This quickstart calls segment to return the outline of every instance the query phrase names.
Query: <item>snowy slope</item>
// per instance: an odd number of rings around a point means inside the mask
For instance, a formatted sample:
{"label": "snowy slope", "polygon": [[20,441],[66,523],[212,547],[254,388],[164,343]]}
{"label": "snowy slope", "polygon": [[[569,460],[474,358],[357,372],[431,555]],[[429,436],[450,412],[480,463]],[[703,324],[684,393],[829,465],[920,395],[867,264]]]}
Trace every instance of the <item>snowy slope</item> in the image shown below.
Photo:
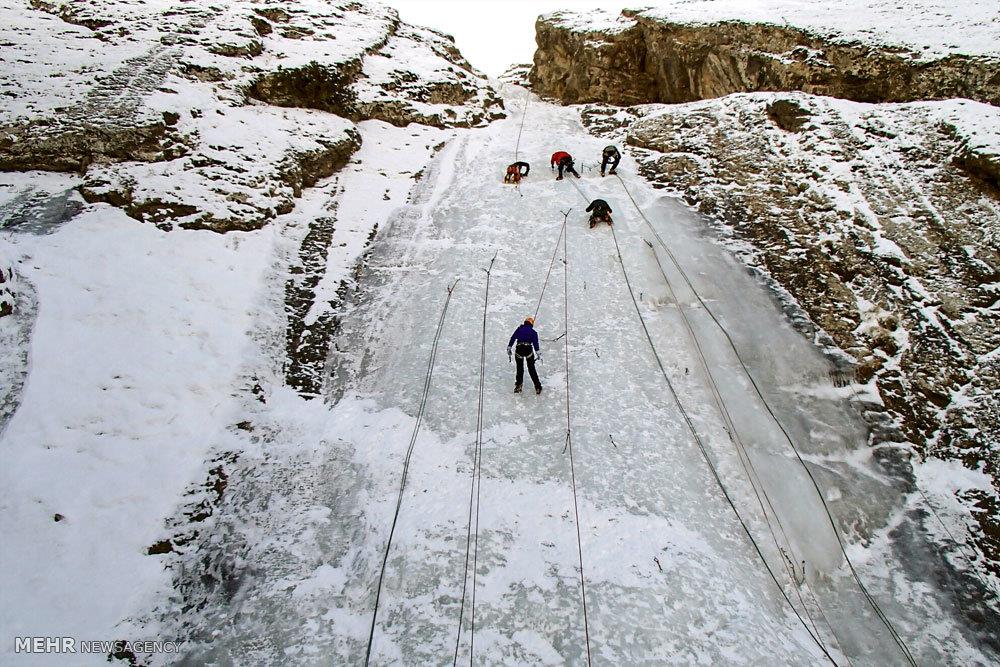
{"label": "snowy slope", "polygon": [[[78,182],[76,178],[7,174],[0,183],[5,227],[0,233],[0,247],[16,268],[20,281],[34,287],[38,308],[25,297],[14,315],[0,319],[0,334],[16,343],[20,327],[33,329],[24,360],[15,346],[4,348],[3,373],[15,386],[27,372],[27,382],[17,397],[21,407],[2,430],[4,458],[0,521],[4,539],[0,588],[7,601],[0,622],[3,655],[12,660],[14,636],[53,635],[90,639],[121,638],[120,621],[138,605],[147,605],[151,591],[171,588],[161,557],[146,552],[176,532],[189,540],[205,520],[191,520],[216,493],[203,487],[204,478],[226,480],[233,458],[254,456],[235,428],[255,377],[281,382],[284,317],[282,286],[304,235],[332,201],[338,204],[339,223],[316,305],[325,303],[351,276],[373,230],[404,202],[414,178],[446,132],[429,128],[397,129],[377,121],[360,125],[366,144],[347,173],[308,192],[300,206],[262,231],[221,235],[206,231],[169,233],[135,222],[107,205],[97,205],[68,220],[47,218],[37,195],[58,193]],[[177,513],[181,497],[180,520],[163,521]],[[52,664],[66,664],[66,658],[53,656]]]}
{"label": "snowy slope", "polygon": [[[540,396],[510,394],[513,372],[502,351],[511,330],[535,305],[565,210],[569,215],[569,344],[573,442],[593,659],[598,664],[675,663],[798,664],[822,661],[822,654],[785,603],[720,493],[668,393],[638,323],[608,228],[585,229],[584,200],[570,182],[554,182],[544,166],[552,147],[568,148],[585,162],[583,191],[611,201],[624,259],[659,352],[742,515],[798,609],[808,609],[828,650],[857,664],[904,664],[901,653],[878,622],[847,572],[814,490],[746,382],[718,330],[700,314],[672,268],[667,271],[707,353],[755,469],[781,518],[803,585],[790,583],[681,321],[646,244],[647,231],[616,180],[598,178],[592,164],[604,142],[586,135],[574,112],[532,100],[519,154],[535,166],[521,193],[499,184],[499,166],[511,160],[518,118],[482,131],[462,131],[434,158],[408,205],[396,211],[379,234],[332,351],[328,408],[272,383],[245,405],[241,460],[231,469],[229,494],[202,534],[167,561],[174,571],[174,589],[154,595],[120,627],[130,635],[184,636],[188,660],[199,663],[320,664],[360,661],[365,652],[378,576],[435,328],[450,283],[459,278],[447,314],[421,433],[416,442],[382,592],[373,650],[376,663],[444,662],[455,652],[465,555],[485,265],[498,252],[487,319],[486,390],[476,609],[475,661],[553,664],[584,661],[585,647],[569,463],[564,447],[566,424],[561,262],[558,258],[539,313],[545,392]],[[821,484],[863,579],[921,663],[987,664],[989,627],[970,627],[952,611],[957,582],[926,540],[915,509],[866,447],[868,431],[848,400],[863,387],[832,387],[828,362],[787,323],[773,296],[708,236],[696,215],[643,185],[627,161],[622,168],[629,189],[724,321]],[[467,615],[458,656],[468,658],[470,638]]]}

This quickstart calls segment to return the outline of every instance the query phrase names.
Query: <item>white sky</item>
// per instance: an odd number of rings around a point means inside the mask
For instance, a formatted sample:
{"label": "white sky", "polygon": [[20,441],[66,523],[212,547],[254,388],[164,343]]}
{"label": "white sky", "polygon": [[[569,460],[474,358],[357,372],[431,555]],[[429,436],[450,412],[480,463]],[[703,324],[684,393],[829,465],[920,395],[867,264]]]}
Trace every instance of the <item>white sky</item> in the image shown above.
{"label": "white sky", "polygon": [[430,27],[453,35],[460,50],[473,66],[490,76],[498,76],[513,63],[531,63],[535,48],[534,22],[538,15],[561,9],[583,10],[600,8],[617,13],[624,7],[639,7],[656,5],[655,1],[634,0],[630,2],[608,0],[382,0],[398,10],[401,18],[407,23]]}

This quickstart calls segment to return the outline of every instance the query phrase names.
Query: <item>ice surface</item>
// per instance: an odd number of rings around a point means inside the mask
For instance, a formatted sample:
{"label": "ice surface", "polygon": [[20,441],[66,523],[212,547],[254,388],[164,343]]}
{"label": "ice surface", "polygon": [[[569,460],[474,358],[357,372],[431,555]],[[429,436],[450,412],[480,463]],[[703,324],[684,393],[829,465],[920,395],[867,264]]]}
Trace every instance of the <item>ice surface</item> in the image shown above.
{"label": "ice surface", "polygon": [[[301,483],[278,489],[259,470],[244,500],[276,492],[275,512],[261,517],[235,509],[231,522],[255,567],[245,572],[236,600],[217,599],[194,625],[190,661],[279,663],[289,655],[304,664],[356,662],[364,655],[378,574],[434,330],[450,283],[460,279],[449,308],[421,433],[417,441],[382,592],[373,652],[376,664],[450,661],[458,630],[476,406],[484,269],[498,250],[489,307],[475,660],[487,664],[579,664],[585,653],[566,436],[564,351],[563,294],[562,264],[558,259],[537,320],[543,349],[543,395],[512,394],[513,371],[503,350],[511,330],[533,310],[565,210],[569,213],[569,342],[573,433],[592,653],[597,664],[813,664],[824,659],[778,592],[715,484],[660,376],[631,304],[608,228],[587,229],[579,192],[543,169],[552,151],[566,148],[583,166],[582,190],[611,201],[623,253],[654,341],[737,505],[787,592],[841,663],[843,651],[855,665],[903,664],[903,659],[850,578],[815,491],[736,363],[731,349],[668,264],[668,275],[697,333],[753,464],[787,532],[802,588],[789,582],[737,455],[708,392],[704,375],[644,238],[650,236],[616,180],[597,176],[595,166],[605,142],[585,134],[573,111],[532,100],[519,154],[535,167],[519,191],[499,183],[512,154],[524,92],[507,97],[512,119],[483,131],[460,131],[435,158],[408,202],[382,227],[355,301],[347,308],[332,359],[332,411],[298,407],[287,392],[277,392],[263,414],[277,431],[270,446],[298,453],[281,467]],[[950,616],[949,594],[932,585],[927,561],[897,567],[889,529],[908,525],[899,508],[904,498],[867,450],[867,431],[844,394],[829,383],[829,363],[787,323],[771,293],[706,233],[704,222],[677,201],[661,197],[633,176],[628,158],[620,168],[634,195],[732,337],[822,486],[863,579],[922,663],[984,661],[981,643]],[[468,625],[461,637],[460,660],[469,657]],[[858,541],[876,540],[877,556]]]}

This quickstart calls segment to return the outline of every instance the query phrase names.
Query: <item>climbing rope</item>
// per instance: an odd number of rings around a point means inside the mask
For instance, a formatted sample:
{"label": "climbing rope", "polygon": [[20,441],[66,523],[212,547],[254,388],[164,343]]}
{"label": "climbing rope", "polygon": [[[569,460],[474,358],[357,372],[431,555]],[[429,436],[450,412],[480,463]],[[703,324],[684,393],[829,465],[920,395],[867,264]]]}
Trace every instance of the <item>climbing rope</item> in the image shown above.
{"label": "climbing rope", "polygon": [[883,623],[909,663],[915,667],[916,663],[907,645],[860,578],[848,554],[830,509],[816,479],[804,460],[790,435],[773,410],[743,359],[730,334],[707,305],[694,287],[692,282],[670,249],[643,212],[628,189],[620,175],[616,174],[620,184],[635,208],[684,280],[699,303],[723,333],[750,382],[765,408],[789,444],[799,462],[807,474],[820,500],[844,558],[852,575],[863,595],[879,619]]}
{"label": "climbing rope", "polygon": [[400,512],[410,463],[414,447],[419,433],[430,389],[439,344],[451,298],[458,281],[457,278],[447,289],[447,294],[432,343],[418,412],[405,456],[398,495],[388,539],[385,547],[378,580],[375,600],[365,658],[365,665],[369,665],[370,661],[383,582],[392,541]]}
{"label": "climbing rope", "polygon": [[486,280],[482,324],[480,371],[478,394],[476,437],[473,454],[473,465],[470,488],[469,515],[467,525],[467,540],[460,612],[453,665],[457,665],[462,631],[469,568],[470,546],[473,540],[473,505],[475,505],[475,525],[473,554],[471,607],[470,614],[470,639],[469,660],[471,666],[474,656],[476,577],[477,573],[480,495],[484,393],[486,358],[486,331],[491,273],[498,254],[496,252],[490,262],[489,267],[483,270],[486,274]]}
{"label": "climbing rope", "polygon": [[[581,534],[575,471],[574,453],[572,443],[571,414],[571,393],[569,351],[569,337],[568,314],[569,310],[568,289],[568,261],[567,240],[568,234],[562,232],[564,276],[564,324],[566,334],[564,344],[565,373],[566,421],[566,439],[564,448],[569,454],[575,523],[578,551],[581,595],[584,622],[585,642],[588,667],[591,665],[591,654],[589,628]],[[565,229],[570,211],[565,211],[564,216],[563,229]]]}
{"label": "climbing rope", "polygon": [[[697,352],[701,366],[706,376],[713,399],[726,425],[726,431],[737,452],[738,458],[750,484],[763,516],[776,550],[780,557],[785,553],[775,532],[771,517],[777,525],[782,538],[789,551],[794,553],[793,546],[753,463],[740,436],[713,374],[699,340],[684,310],[658,257],[654,251],[654,256],[666,286],[669,298],[676,304],[686,330]],[[817,636],[821,637],[820,631],[802,595],[794,573],[794,566],[787,557],[780,558],[797,597]],[[813,600],[833,636],[837,637],[835,630],[826,617],[814,593]],[[644,239],[645,243],[652,249],[653,245]]]}
{"label": "climbing rope", "polygon": [[548,269],[536,306],[533,316],[536,320],[548,282],[551,274],[555,259],[565,232],[569,212],[573,209],[564,212],[564,220],[560,227],[560,231],[557,237]]}
{"label": "climbing rope", "polygon": [[611,230],[618,257],[630,296],[648,342],[653,353],[660,371],[669,389],[674,402],[681,414],[716,482],[747,536],[768,573],[782,596],[809,635],[834,666],[838,664],[829,652],[819,637],[814,633],[786,593],[745,521],[733,501],[708,453],[707,449],[690,416],[684,407],[675,388],[666,371],[641,312],[624,263],[614,226]]}
{"label": "climbing rope", "polygon": [[[802,616],[787,594],[767,560],[763,552],[728,492],[694,424],[682,403],[667,373],[657,350],[638,304],[621,252],[614,226],[612,224],[611,231],[622,272],[635,309],[646,337],[661,373],[670,391],[672,397],[726,501],[730,506],[768,573],[784,599],[809,635],[832,664],[838,664],[820,639]],[[571,181],[574,187],[583,199],[589,203],[589,199],[578,185]]]}
{"label": "climbing rope", "polygon": [[[670,298],[676,303],[684,325],[690,338],[694,345],[716,406],[723,419],[728,437],[733,444],[740,462],[749,482],[780,560],[797,598],[815,633],[817,640],[822,644],[821,633],[800,591],[794,571],[794,566],[785,555],[787,553],[780,543],[773,524],[776,524],[789,553],[794,551],[791,542],[767,492],[740,437],[734,421],[722,395],[697,336],[671,286],[669,279],[661,265],[660,270],[666,284]],[[814,594],[813,601],[831,632],[836,638],[836,634]],[[575,188],[585,200],[589,200],[578,185],[573,182]]]}
{"label": "climbing rope", "polygon": [[528,106],[530,99],[530,90],[525,90],[525,98],[523,111],[515,146],[515,152],[514,161],[517,162],[519,154],[519,145],[526,117]]}

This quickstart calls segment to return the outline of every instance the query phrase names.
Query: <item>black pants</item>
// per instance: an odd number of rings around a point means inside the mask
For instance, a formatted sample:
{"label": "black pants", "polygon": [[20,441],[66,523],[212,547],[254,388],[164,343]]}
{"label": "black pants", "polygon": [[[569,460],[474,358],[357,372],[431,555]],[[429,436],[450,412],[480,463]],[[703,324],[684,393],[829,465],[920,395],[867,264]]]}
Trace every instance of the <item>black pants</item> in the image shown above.
{"label": "black pants", "polygon": [[559,166],[558,175],[561,179],[563,176],[564,170],[569,173],[572,174],[578,178],[581,176],[577,173],[572,164],[566,164],[560,163]]}
{"label": "black pants", "polygon": [[[517,387],[522,386],[524,374],[524,365],[526,361],[529,374],[536,390],[542,387],[535,368],[535,359],[533,351],[515,350],[516,375],[515,382]],[[523,358],[521,354],[527,354]]]}
{"label": "black pants", "polygon": [[602,161],[601,168],[601,175],[605,174],[605,170],[608,164],[611,163],[610,171],[614,171],[619,164],[621,159],[620,155],[612,157],[608,156],[604,156]]}

